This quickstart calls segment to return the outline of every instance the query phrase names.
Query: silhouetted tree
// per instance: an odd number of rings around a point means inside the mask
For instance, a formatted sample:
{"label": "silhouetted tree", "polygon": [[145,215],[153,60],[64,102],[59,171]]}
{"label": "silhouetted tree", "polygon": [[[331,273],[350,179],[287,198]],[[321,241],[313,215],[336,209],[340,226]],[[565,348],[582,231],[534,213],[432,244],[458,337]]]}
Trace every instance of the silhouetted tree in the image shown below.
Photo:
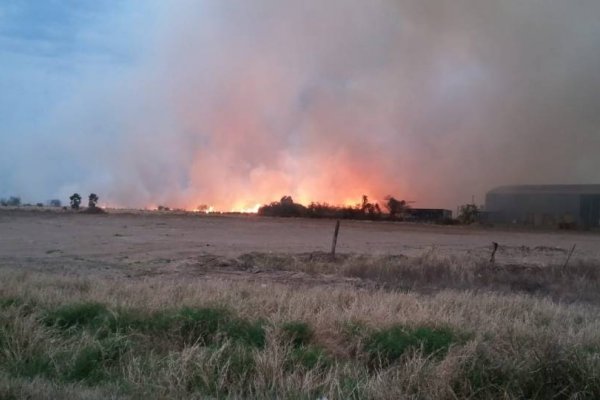
{"label": "silhouetted tree", "polygon": [[72,209],[79,209],[81,201],[81,197],[78,193],[74,193],[69,199],[70,199],[70,204]]}
{"label": "silhouetted tree", "polygon": [[378,204],[376,203],[370,203],[367,195],[363,195],[362,198],[361,210],[363,214],[366,214],[369,219],[377,219],[379,218],[381,214],[381,210]]}
{"label": "silhouetted tree", "polygon": [[21,204],[21,200],[20,197],[11,196],[9,199],[5,199],[5,198],[0,199],[0,206],[6,207],[9,206],[13,207],[22,205]]}
{"label": "silhouetted tree", "polygon": [[280,200],[281,205],[293,205],[294,203],[294,202],[291,196],[283,196]]}
{"label": "silhouetted tree", "polygon": [[290,217],[330,218],[345,219],[369,219],[376,220],[381,218],[381,207],[376,203],[370,203],[367,196],[362,196],[362,202],[353,206],[336,206],[325,203],[317,203],[313,202],[307,207],[294,202],[291,196],[283,196],[280,200],[260,207],[258,211],[259,215],[267,216]]}
{"label": "silhouetted tree", "polygon": [[307,209],[303,205],[295,203],[294,202],[291,196],[283,196],[279,202],[273,202],[267,205],[263,205],[263,206],[259,208],[258,213],[260,215],[268,216],[291,217],[301,217],[307,215]]}
{"label": "silhouetted tree", "polygon": [[52,207],[61,207],[62,204],[60,200],[58,199],[53,199],[48,202],[48,204]]}
{"label": "silhouetted tree", "polygon": [[386,196],[386,207],[388,210],[391,219],[395,219],[398,216],[402,216],[408,208],[408,203],[404,200],[398,200],[391,196]]}
{"label": "silhouetted tree", "polygon": [[378,203],[376,203],[375,206],[375,210],[376,214],[380,214],[378,215],[382,214],[381,208],[380,207]]}
{"label": "silhouetted tree", "polygon": [[17,196],[10,196],[8,200],[4,199],[1,200],[1,205],[4,206],[17,207],[21,205],[21,198]]}
{"label": "silhouetted tree", "polygon": [[368,201],[368,197],[367,195],[363,195],[362,198],[361,210],[364,212],[365,212],[370,204]]}
{"label": "silhouetted tree", "polygon": [[91,193],[88,198],[88,207],[91,208],[95,208],[99,199],[99,198],[95,193]]}
{"label": "silhouetted tree", "polygon": [[461,206],[460,205],[458,219],[461,223],[466,224],[471,224],[476,222],[479,220],[480,208],[475,204],[466,204]]}

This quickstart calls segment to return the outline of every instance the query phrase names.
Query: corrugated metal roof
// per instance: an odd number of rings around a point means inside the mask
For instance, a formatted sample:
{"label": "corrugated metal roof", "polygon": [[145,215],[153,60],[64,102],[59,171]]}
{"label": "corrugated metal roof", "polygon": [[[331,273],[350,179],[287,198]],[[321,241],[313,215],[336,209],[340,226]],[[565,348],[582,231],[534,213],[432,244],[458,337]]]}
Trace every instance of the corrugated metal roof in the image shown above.
{"label": "corrugated metal roof", "polygon": [[503,186],[492,189],[488,194],[593,194],[600,195],[600,184],[572,184],[568,185],[525,185]]}

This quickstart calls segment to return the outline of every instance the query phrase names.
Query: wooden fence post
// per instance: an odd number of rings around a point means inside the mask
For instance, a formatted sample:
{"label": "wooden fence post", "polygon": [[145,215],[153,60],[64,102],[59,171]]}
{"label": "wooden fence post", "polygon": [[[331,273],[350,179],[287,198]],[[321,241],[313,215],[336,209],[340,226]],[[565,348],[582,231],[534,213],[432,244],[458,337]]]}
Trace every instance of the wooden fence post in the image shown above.
{"label": "wooden fence post", "polygon": [[576,246],[576,244],[574,244],[571,249],[565,262],[562,268],[564,272],[565,269],[566,270],[568,264],[575,250]]}
{"label": "wooden fence post", "polygon": [[495,256],[499,246],[497,242],[492,242],[493,246],[492,255],[491,253],[490,263],[492,263],[492,265],[495,261]]}
{"label": "wooden fence post", "polygon": [[331,255],[332,259],[335,259],[335,253],[336,249],[337,241],[340,225],[340,220],[337,220],[334,232],[331,250]]}

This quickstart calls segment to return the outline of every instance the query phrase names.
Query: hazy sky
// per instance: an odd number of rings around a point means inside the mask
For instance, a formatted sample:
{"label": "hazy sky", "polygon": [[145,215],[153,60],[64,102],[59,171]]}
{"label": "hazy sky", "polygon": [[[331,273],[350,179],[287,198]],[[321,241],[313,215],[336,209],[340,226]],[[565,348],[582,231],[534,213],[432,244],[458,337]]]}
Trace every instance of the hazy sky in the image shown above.
{"label": "hazy sky", "polygon": [[365,194],[379,200],[388,194],[416,202],[415,206],[454,207],[499,185],[525,183],[600,183],[600,2],[596,0],[407,0],[236,0],[111,1],[7,0],[0,3],[0,197],[18,195],[30,203],[59,197],[64,201],[73,192],[100,194],[102,204],[141,207],[162,204],[191,208],[204,203],[224,210],[250,207],[288,194],[301,201],[350,202]]}

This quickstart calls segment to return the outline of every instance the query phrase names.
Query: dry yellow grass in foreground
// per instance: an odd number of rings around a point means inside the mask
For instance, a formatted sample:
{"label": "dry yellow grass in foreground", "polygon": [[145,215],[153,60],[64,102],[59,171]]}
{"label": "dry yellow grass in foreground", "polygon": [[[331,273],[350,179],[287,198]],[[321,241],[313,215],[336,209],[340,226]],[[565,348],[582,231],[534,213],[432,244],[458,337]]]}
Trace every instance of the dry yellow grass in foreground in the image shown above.
{"label": "dry yellow grass in foreground", "polygon": [[562,304],[540,297],[447,290],[431,295],[345,287],[295,287],[283,284],[236,282],[215,279],[187,281],[150,279],[129,282],[100,278],[89,280],[3,268],[0,272],[0,398],[282,398],[307,399],[370,398],[375,399],[420,398],[442,399],[469,398],[600,398],[600,311],[595,304]]}

